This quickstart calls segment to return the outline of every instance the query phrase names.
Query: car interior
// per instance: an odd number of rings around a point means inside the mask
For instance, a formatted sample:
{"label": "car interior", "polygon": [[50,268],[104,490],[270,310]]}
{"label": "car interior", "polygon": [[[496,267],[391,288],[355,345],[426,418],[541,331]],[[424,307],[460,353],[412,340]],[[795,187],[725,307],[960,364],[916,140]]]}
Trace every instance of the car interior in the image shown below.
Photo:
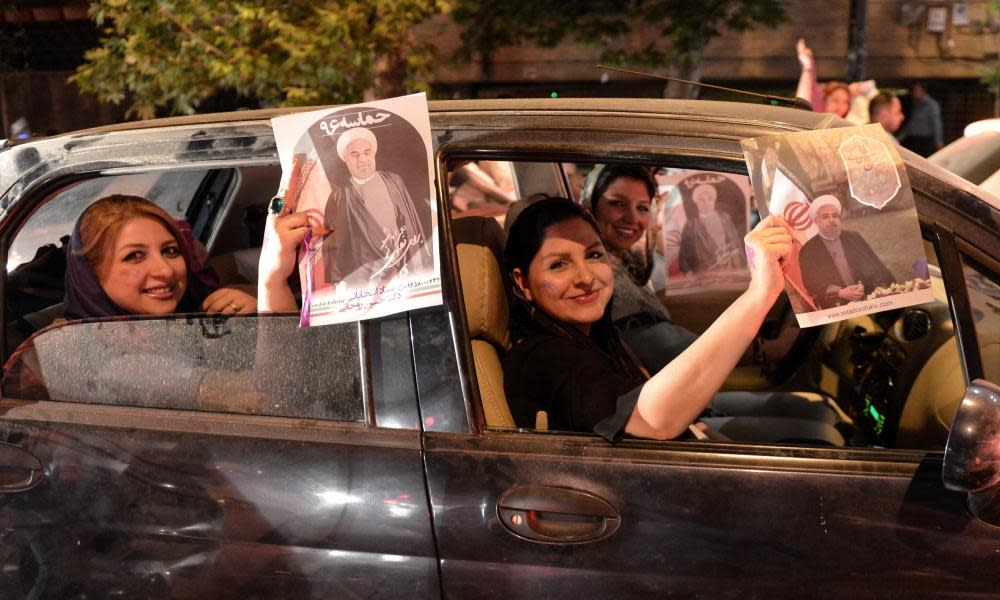
{"label": "car interior", "polygon": [[[942,449],[966,384],[948,304],[932,244],[924,242],[936,301],[927,304],[868,315],[819,327],[799,329],[788,299],[778,300],[756,339],[723,389],[759,392],[791,392],[827,406],[835,418],[832,424],[787,422],[791,433],[776,443],[830,446]],[[189,225],[223,284],[254,285],[268,201],[281,176],[278,165],[106,175],[74,183],[38,199],[7,244],[5,360],[17,361],[16,348],[34,335],[37,339],[66,324],[59,318],[65,267],[64,247],[75,220],[88,204],[109,193],[130,193],[147,197]],[[501,357],[511,344],[508,328],[508,289],[500,266],[506,236],[504,228],[527,203],[545,196],[566,196],[578,201],[583,179],[594,163],[508,161],[506,174],[495,177],[498,191],[465,193],[460,190],[477,174],[461,173],[470,160],[444,160],[441,167],[449,171],[448,213],[441,220],[455,251],[467,328],[469,366],[488,429],[509,430],[516,428],[504,395]],[[692,278],[672,271],[668,265],[655,292],[676,323],[696,333],[702,332],[745,287],[749,274],[731,273],[721,278]],[[678,176],[700,173],[688,167],[673,170],[669,165],[648,164],[656,173]],[[742,164],[733,163],[733,172],[722,174],[735,180],[748,180]],[[748,194],[743,227],[750,227],[755,217]],[[548,430],[546,414],[538,413],[535,430]],[[640,243],[657,253],[654,231]],[[669,229],[660,212],[657,232]],[[17,396],[17,390],[4,385],[4,396]],[[5,375],[15,366],[8,362]]]}

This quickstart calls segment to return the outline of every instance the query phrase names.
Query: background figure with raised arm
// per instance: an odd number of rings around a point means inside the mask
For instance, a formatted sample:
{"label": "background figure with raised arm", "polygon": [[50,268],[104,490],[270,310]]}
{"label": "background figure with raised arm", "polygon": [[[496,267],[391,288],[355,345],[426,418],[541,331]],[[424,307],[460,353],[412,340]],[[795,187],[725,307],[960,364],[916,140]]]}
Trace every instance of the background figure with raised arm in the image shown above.
{"label": "background figure with raised arm", "polygon": [[871,99],[879,93],[874,80],[859,81],[848,83],[840,81],[828,81],[822,84],[817,82],[816,63],[813,52],[801,37],[796,44],[796,52],[801,68],[801,72],[795,96],[809,101],[815,112],[825,112],[835,114],[857,126],[869,123],[868,106]]}
{"label": "background figure with raised arm", "polygon": [[864,299],[877,287],[891,285],[894,279],[889,270],[858,232],[843,229],[841,215],[842,209],[840,201],[833,195],[824,195],[814,199],[809,208],[809,213],[818,230],[818,234],[805,243],[799,256],[805,286],[820,308],[829,308]]}
{"label": "background figure with raised arm", "polygon": [[337,154],[347,167],[350,179],[340,188],[334,187],[324,212],[324,224],[333,231],[324,242],[323,252],[326,283],[333,284],[349,279],[362,283],[391,276],[404,269],[421,269],[431,260],[428,244],[429,228],[415,206],[403,180],[398,174],[377,168],[378,139],[369,128],[356,127],[341,133],[336,144]]}

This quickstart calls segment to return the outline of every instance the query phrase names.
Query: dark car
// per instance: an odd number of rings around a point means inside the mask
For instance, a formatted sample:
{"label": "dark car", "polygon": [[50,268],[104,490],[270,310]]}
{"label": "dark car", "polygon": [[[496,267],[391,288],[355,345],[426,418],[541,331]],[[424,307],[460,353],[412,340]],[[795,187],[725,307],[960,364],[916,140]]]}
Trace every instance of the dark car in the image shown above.
{"label": "dark car", "polygon": [[[585,433],[515,428],[506,405],[498,359],[509,345],[506,302],[496,258],[504,241],[498,224],[474,210],[448,210],[449,170],[469,160],[511,160],[518,196],[576,194],[572,175],[598,163],[633,162],[675,173],[706,172],[746,179],[742,138],[847,124],[807,111],[733,103],[637,100],[515,100],[430,104],[437,171],[444,306],[374,320],[299,330],[297,315],[179,315],[74,321],[60,319],[65,238],[85,206],[111,192],[145,195],[188,224],[224,282],[253,284],[267,202],[281,175],[269,118],[289,111],[244,112],[124,124],[15,145],[0,150],[0,239],[6,264],[2,283],[5,367],[0,422],[0,598],[341,598],[852,597],[982,597],[1000,593],[1000,417],[1000,208],[974,186],[904,150],[936,301],[800,331],[787,300],[778,302],[726,389],[795,392],[825,404],[838,415],[835,438],[802,432],[773,443],[625,439],[616,445]],[[739,277],[664,285],[658,293],[677,322],[699,333],[741,292],[747,280]]]}

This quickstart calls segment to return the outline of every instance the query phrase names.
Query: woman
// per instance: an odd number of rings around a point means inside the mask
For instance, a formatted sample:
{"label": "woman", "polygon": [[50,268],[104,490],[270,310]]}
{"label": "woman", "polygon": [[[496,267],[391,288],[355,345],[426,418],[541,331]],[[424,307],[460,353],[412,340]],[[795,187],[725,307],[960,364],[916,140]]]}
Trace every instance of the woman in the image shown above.
{"label": "woman", "polygon": [[[68,248],[63,315],[70,320],[132,315],[162,315],[180,312],[208,312],[230,314],[256,310],[256,299],[239,289],[217,287],[213,279],[202,271],[189,249],[192,242],[165,211],[147,200],[135,196],[115,195],[100,199],[85,210],[73,229]],[[18,398],[80,401],[81,397],[126,398],[137,406],[178,407],[205,389],[224,390],[215,404],[229,407],[225,410],[242,410],[237,406],[229,406],[235,399],[247,406],[253,384],[221,386],[210,381],[204,369],[170,351],[169,344],[165,353],[135,351],[142,346],[100,347],[74,361],[59,352],[39,351],[33,338],[19,347],[6,364],[2,387],[4,393]],[[88,372],[84,386],[80,387],[79,370]],[[43,368],[54,363],[61,368]]]}
{"label": "woman", "polygon": [[831,81],[822,85],[818,84],[813,53],[801,37],[797,43],[796,49],[801,68],[801,72],[795,95],[809,101],[814,111],[832,113],[856,125],[864,125],[868,123],[868,103],[878,92],[874,80],[846,83],[838,81]]}
{"label": "woman", "polygon": [[657,372],[697,338],[694,334],[672,323],[666,310],[647,284],[651,270],[651,251],[644,257],[632,249],[648,229],[651,202],[656,188],[655,179],[645,167],[615,164],[597,167],[591,174],[583,194],[583,206],[594,216],[609,254],[608,259],[614,273],[615,302],[612,309],[611,320],[628,347],[634,351],[644,366],[651,372]]}
{"label": "woman", "polygon": [[70,239],[65,280],[66,285],[63,313],[68,319],[76,319],[141,314],[159,315],[180,312],[218,312],[228,314],[255,310],[256,300],[248,294],[235,288],[212,289],[215,285],[211,278],[203,273],[192,257],[187,239],[176,223],[164,210],[145,199],[133,196],[115,195],[100,199],[85,210],[77,222]]}
{"label": "woman", "polygon": [[[687,273],[704,273],[714,271],[727,271],[740,270],[745,267],[744,256],[740,247],[740,237],[730,215],[724,210],[719,210],[717,189],[714,183],[697,183],[692,190],[682,182],[683,203],[686,219],[682,232],[678,257],[680,271]],[[719,183],[731,181],[720,177]]]}
{"label": "woman", "polygon": [[598,225],[580,207],[565,199],[548,199],[525,208],[511,228],[505,252],[505,266],[512,278],[517,301],[512,309],[512,334],[516,343],[503,359],[506,395],[516,422],[530,428],[537,410],[547,410],[552,429],[594,431],[613,442],[626,433],[639,437],[669,439],[683,434],[705,408],[754,337],[765,316],[783,288],[782,260],[791,250],[791,235],[781,218],[770,216],[745,238],[752,261],[752,277],[749,287],[705,332],[665,368],[646,380],[611,326],[611,306],[615,277]]}

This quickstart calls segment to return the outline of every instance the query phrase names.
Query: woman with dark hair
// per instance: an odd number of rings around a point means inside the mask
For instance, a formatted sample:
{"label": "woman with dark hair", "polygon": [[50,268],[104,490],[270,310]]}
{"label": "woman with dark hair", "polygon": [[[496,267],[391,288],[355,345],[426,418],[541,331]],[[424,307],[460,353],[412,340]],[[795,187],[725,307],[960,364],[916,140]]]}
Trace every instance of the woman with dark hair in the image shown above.
{"label": "woman with dark hair", "polygon": [[547,199],[526,208],[511,227],[505,253],[505,267],[512,280],[516,299],[512,308],[511,329],[514,345],[504,358],[505,392],[517,425],[531,428],[537,411],[546,410],[553,430],[593,431],[612,441],[625,434],[660,439],[674,438],[685,432],[709,403],[756,334],[769,309],[783,289],[782,259],[791,251],[791,234],[781,218],[770,216],[745,237],[748,251],[753,257],[753,275],[748,289],[689,347],[664,368],[647,379],[611,325],[611,309],[615,278],[598,223],[582,208],[565,199]]}
{"label": "woman with dark hair", "polygon": [[582,198],[583,207],[591,212],[600,230],[614,275],[615,301],[610,319],[624,341],[650,372],[658,371],[696,339],[694,334],[672,322],[667,311],[648,285],[654,257],[652,246],[647,243],[644,254],[632,249],[648,230],[651,206],[656,187],[652,173],[645,167],[623,164],[597,166],[588,179]]}

